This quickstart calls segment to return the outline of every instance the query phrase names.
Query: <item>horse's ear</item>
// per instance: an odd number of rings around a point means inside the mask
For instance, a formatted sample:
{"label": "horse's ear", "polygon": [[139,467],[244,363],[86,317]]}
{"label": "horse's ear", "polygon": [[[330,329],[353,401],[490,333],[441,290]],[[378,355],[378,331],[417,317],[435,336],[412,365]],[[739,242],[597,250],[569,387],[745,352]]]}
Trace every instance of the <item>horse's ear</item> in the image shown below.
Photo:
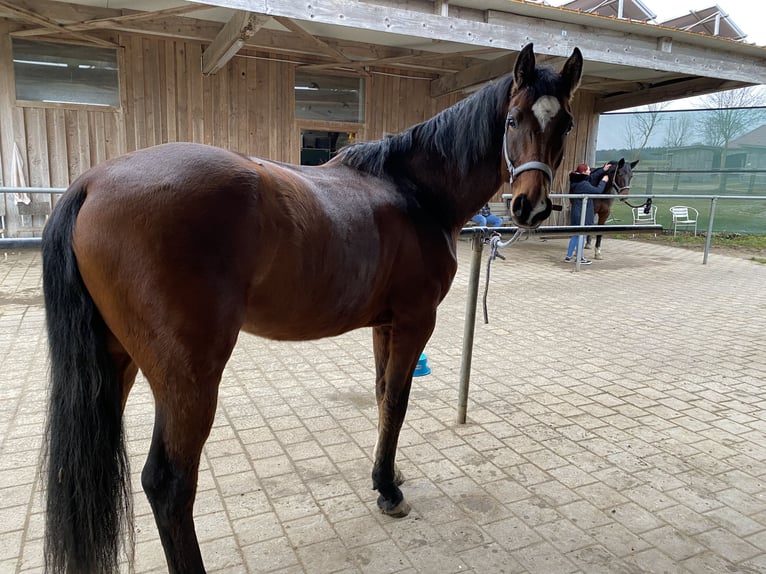
{"label": "horse's ear", "polygon": [[580,84],[583,66],[583,59],[582,54],[579,48],[575,47],[571,55],[564,64],[560,73],[562,81],[562,87],[566,92],[568,97],[571,97]]}
{"label": "horse's ear", "polygon": [[617,166],[618,168],[622,168],[624,166],[625,162],[624,158],[621,158],[618,163]]}
{"label": "horse's ear", "polygon": [[514,68],[514,82],[516,90],[520,89],[526,84],[534,82],[535,72],[535,59],[533,49],[533,44],[529,43],[522,49],[517,58]]}
{"label": "horse's ear", "polygon": [[630,165],[631,169],[635,167],[639,162],[641,160],[636,160],[630,163]]}

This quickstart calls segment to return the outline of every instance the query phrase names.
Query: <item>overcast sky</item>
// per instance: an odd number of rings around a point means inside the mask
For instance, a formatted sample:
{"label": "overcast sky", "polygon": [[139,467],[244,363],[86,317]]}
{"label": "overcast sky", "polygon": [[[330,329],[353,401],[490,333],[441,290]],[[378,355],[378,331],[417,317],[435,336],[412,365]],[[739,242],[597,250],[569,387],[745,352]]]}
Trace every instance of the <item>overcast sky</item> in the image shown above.
{"label": "overcast sky", "polygon": [[[689,13],[692,9],[701,10],[717,4],[723,12],[727,13],[736,25],[747,35],[746,42],[754,43],[766,47],[766,1],[762,0],[641,0],[646,7],[657,15],[656,22],[660,23]],[[571,0],[547,0],[548,5],[559,6],[567,3]]]}

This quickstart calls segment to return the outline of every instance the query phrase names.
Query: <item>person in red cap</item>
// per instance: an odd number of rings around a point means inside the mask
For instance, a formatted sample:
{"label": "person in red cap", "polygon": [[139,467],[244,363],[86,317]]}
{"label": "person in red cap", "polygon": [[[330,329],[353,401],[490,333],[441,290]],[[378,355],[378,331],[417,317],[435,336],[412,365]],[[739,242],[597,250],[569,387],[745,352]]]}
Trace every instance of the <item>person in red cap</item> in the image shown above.
{"label": "person in red cap", "polygon": [[[600,194],[604,192],[608,178],[607,173],[611,167],[611,163],[606,163],[603,168],[598,168],[592,172],[588,164],[579,164],[574,171],[570,173],[570,194]],[[582,205],[583,201],[579,198],[570,198],[570,225],[581,225]],[[567,262],[575,261],[575,254],[580,236],[573,236],[570,240],[567,253],[564,259]],[[584,225],[593,225],[595,221],[593,202],[588,200]],[[580,254],[580,263],[585,265],[592,264],[590,260],[586,259]],[[592,184],[591,181],[598,181],[597,185]]]}

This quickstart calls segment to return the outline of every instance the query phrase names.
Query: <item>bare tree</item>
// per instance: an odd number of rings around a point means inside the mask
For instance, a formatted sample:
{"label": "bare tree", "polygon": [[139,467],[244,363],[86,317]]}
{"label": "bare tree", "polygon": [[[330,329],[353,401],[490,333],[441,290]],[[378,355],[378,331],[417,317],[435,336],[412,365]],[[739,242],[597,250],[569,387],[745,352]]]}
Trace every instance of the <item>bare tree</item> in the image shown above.
{"label": "bare tree", "polygon": [[[720,147],[721,151],[718,168],[722,170],[726,167],[726,161],[730,143],[739,136],[759,126],[766,118],[763,110],[756,107],[766,105],[766,91],[761,87],[750,87],[715,93],[704,97],[701,101],[702,107],[710,111],[701,114],[698,130],[703,142],[708,145]],[[719,189],[723,192],[726,186],[726,177],[723,173],[719,183]]]}
{"label": "bare tree", "polygon": [[695,130],[694,123],[691,113],[687,112],[683,112],[670,115],[666,120],[666,130],[663,145],[667,148],[673,148],[686,146],[692,144],[691,140]]}
{"label": "bare tree", "polygon": [[629,117],[625,127],[625,138],[629,148],[635,151],[635,158],[638,159],[642,151],[646,146],[651,136],[655,130],[664,120],[660,112],[669,104],[666,103],[655,103],[643,107]]}

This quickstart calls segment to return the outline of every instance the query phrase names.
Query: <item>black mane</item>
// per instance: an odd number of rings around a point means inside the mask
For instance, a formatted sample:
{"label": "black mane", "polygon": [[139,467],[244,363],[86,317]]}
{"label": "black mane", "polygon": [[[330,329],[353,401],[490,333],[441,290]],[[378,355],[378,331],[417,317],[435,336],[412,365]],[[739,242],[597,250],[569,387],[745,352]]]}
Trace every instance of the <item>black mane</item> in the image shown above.
{"label": "black mane", "polygon": [[[375,141],[353,144],[342,150],[339,156],[339,162],[378,177],[386,176],[389,166],[396,158],[409,155],[418,149],[437,155],[461,177],[465,176],[473,165],[492,150],[493,146],[500,147],[509,96],[513,81],[512,73],[499,78],[467,98],[444,110],[430,119],[411,127],[400,133]],[[534,84],[528,87],[532,101],[545,94],[557,93],[558,74],[546,67],[537,67]]]}

